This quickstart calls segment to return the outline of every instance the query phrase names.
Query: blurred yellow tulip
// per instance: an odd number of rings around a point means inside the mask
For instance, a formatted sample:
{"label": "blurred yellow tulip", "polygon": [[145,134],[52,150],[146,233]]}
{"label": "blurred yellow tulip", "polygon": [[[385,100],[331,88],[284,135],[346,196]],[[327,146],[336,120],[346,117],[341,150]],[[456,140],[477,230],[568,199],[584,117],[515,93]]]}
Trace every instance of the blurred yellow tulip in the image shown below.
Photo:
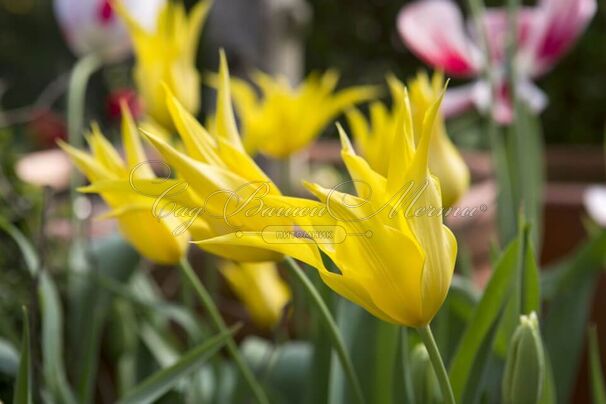
{"label": "blurred yellow tulip", "polygon": [[254,82],[260,90],[259,95],[254,87],[242,80],[232,78],[232,89],[235,106],[242,124],[243,140],[246,150],[250,153],[261,153],[276,158],[285,158],[307,147],[321,132],[327,124],[346,109],[357,103],[375,98],[379,92],[372,86],[357,86],[334,92],[339,78],[337,71],[330,70],[322,74],[312,74],[294,89],[285,77],[274,78],[259,71],[253,75]]}
{"label": "blurred yellow tulip", "polygon": [[[384,157],[388,162],[385,176],[373,170],[366,160],[356,154],[345,133],[341,129],[342,156],[357,192],[357,196],[334,189],[326,189],[314,184],[306,184],[308,188],[321,202],[294,198],[272,197],[270,202],[288,206],[312,206],[325,207],[328,214],[319,216],[309,215],[293,219],[300,228],[305,231],[305,237],[293,237],[282,243],[278,242],[280,237],[268,242],[267,232],[261,236],[256,232],[239,232],[196,242],[203,246],[230,245],[271,249],[300,260],[318,269],[323,280],[331,289],[367,310],[379,318],[389,322],[414,327],[426,326],[435,315],[445,300],[451,281],[457,253],[457,242],[450,230],[443,224],[441,194],[439,180],[431,175],[428,167],[429,149],[442,97],[437,98],[426,112],[419,139],[415,143],[415,129],[409,101],[405,93],[403,106],[396,119],[403,124],[397,126],[389,152]],[[335,263],[341,273],[330,272],[324,264],[323,253]]]}
{"label": "blurred yellow tulip", "polygon": [[[167,107],[183,143],[185,151],[181,151],[154,134],[144,131],[146,136],[170,166],[176,169],[179,176],[187,185],[195,201],[195,206],[204,207],[202,220],[196,220],[189,229],[194,239],[203,239],[239,230],[260,231],[267,224],[261,216],[248,217],[245,213],[237,209],[238,204],[261,193],[270,196],[281,196],[280,191],[244,150],[237,128],[231,101],[229,73],[224,53],[221,52],[220,62],[219,83],[214,131],[210,133],[191,115],[175,96],[169,93],[166,96]],[[283,258],[280,254],[264,249],[252,248],[241,248],[224,245],[204,247],[209,252],[235,261],[246,262],[274,261]],[[175,202],[187,207],[192,207],[191,194],[174,195]],[[282,224],[285,220],[277,219],[276,224]]]}
{"label": "blurred yellow tulip", "polygon": [[172,121],[165,100],[165,92],[163,86],[167,86],[188,112],[196,114],[200,106],[200,77],[195,65],[200,34],[213,0],[203,0],[196,4],[188,16],[182,3],[169,1],[159,14],[154,31],[150,31],[141,26],[128,12],[119,0],[117,0],[118,11],[125,21],[133,41],[136,58],[134,77],[147,112],[152,119],[166,128],[172,129]]}
{"label": "blurred yellow tulip", "polygon": [[123,105],[122,138],[126,161],[122,159],[116,150],[100,131],[98,125],[93,125],[92,130],[87,139],[91,150],[91,155],[76,149],[65,143],[60,143],[61,148],[66,152],[77,167],[90,180],[93,191],[96,185],[111,182],[124,182],[125,186],[119,190],[103,189],[98,192],[112,210],[103,217],[117,219],[120,230],[126,239],[144,256],[154,262],[165,264],[177,263],[187,250],[189,239],[189,232],[175,232],[183,223],[178,217],[167,217],[159,218],[153,215],[153,200],[138,193],[129,186],[130,181],[135,180],[156,181],[155,176],[147,161],[133,118],[127,108]]}
{"label": "blurred yellow tulip", "polygon": [[[383,175],[387,173],[389,160],[384,157],[390,153],[395,134],[399,132],[396,126],[402,124],[398,119],[398,113],[408,99],[406,94],[407,90],[401,82],[393,76],[388,76],[387,80],[390,89],[393,105],[390,111],[385,104],[378,102],[372,103],[370,107],[370,122],[366,120],[359,110],[353,108],[347,112],[348,121],[357,146],[362,154],[374,170]],[[438,112],[430,145],[429,156],[429,164],[430,172],[439,178],[442,191],[442,200],[445,207],[449,207],[456,203],[469,188],[470,176],[469,171],[460,154],[446,134],[443,116]],[[418,136],[421,132],[424,116],[442,90],[444,83],[443,74],[436,73],[430,81],[426,74],[421,73],[409,83],[410,91],[410,103],[409,107],[412,111],[414,129],[417,136],[415,142],[419,141]]]}
{"label": "blurred yellow tulip", "polygon": [[220,270],[230,287],[238,298],[243,302],[255,324],[259,327],[265,329],[271,329],[280,321],[285,307],[291,299],[291,293],[289,287],[279,275],[276,264],[272,262],[248,263],[238,263],[227,261],[220,266]]}
{"label": "blurred yellow tulip", "polygon": [[[430,146],[429,168],[431,173],[439,178],[442,189],[442,198],[445,206],[452,206],[468,191],[470,182],[470,175],[468,167],[460,154],[447,135],[442,114],[438,114],[435,125]],[[444,83],[443,73],[435,73],[431,79],[424,73],[419,73],[416,78],[409,83],[414,125],[417,132],[422,127],[425,114],[437,96],[443,91]]]}

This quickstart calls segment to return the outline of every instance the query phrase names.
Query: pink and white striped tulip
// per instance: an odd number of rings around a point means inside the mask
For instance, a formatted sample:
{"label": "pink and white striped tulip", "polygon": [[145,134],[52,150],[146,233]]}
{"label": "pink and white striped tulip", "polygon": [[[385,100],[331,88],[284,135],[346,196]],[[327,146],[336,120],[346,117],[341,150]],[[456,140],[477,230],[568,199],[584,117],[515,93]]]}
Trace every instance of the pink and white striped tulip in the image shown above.
{"label": "pink and white striped tulip", "polygon": [[[448,91],[442,107],[445,116],[454,116],[474,106],[483,112],[492,104],[493,117],[501,124],[511,123],[513,117],[512,99],[507,81],[507,68],[506,52],[509,22],[507,9],[489,8],[482,17],[482,24],[486,35],[488,55],[483,54],[479,35],[471,23],[466,25],[460,10],[452,0],[419,0],[402,8],[397,18],[397,26],[400,34],[407,47],[426,63],[455,77],[476,78],[475,82]],[[589,23],[596,11],[596,0],[540,0],[535,7],[524,7],[517,11],[516,53],[514,59],[517,75],[517,94],[532,110],[539,112],[546,106],[547,98],[543,92],[535,86],[532,80],[546,73],[572,46]],[[489,84],[480,77],[490,62],[491,71],[492,91]],[[494,100],[489,99],[494,93]]]}
{"label": "pink and white striped tulip", "polygon": [[132,16],[145,28],[153,30],[157,15],[167,0],[54,0],[54,6],[55,14],[65,38],[71,50],[79,57],[96,52],[107,62],[118,62],[129,56],[131,49],[131,42],[127,30],[112,6],[112,1],[122,1]]}

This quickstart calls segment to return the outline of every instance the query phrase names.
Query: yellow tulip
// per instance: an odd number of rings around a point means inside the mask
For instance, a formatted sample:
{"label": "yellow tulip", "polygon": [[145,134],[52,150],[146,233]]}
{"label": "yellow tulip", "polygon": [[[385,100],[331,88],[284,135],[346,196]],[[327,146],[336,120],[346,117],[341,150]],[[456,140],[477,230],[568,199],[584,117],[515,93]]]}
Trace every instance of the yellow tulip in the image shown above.
{"label": "yellow tulip", "polygon": [[260,90],[260,96],[251,85],[242,80],[232,79],[233,98],[242,125],[243,141],[247,151],[252,154],[259,152],[275,158],[285,158],[305,148],[317,137],[328,123],[346,109],[356,104],[376,97],[378,91],[372,86],[357,86],[334,92],[339,78],[335,71],[330,70],[321,75],[312,74],[294,89],[284,77],[275,78],[259,72],[253,74],[253,80]]}
{"label": "yellow tulip", "polygon": [[[452,206],[469,190],[470,178],[469,169],[460,154],[447,135],[442,115],[438,113],[430,146],[429,168],[432,174],[438,177],[442,186],[442,198],[445,206]],[[431,81],[425,73],[419,73],[416,78],[409,83],[414,125],[417,130],[422,126],[423,117],[433,101],[440,93],[444,85],[444,78],[442,73],[434,73]]]}
{"label": "yellow tulip", "polygon": [[[396,126],[402,123],[397,121],[398,112],[403,106],[403,102],[407,99],[406,90],[403,84],[392,75],[387,78],[390,89],[393,105],[391,111],[382,102],[376,102],[370,105],[370,122],[366,121],[362,114],[356,109],[352,109],[346,113],[357,147],[373,169],[382,175],[386,175],[388,168],[388,160],[384,157],[389,154],[397,130]],[[468,168],[460,154],[447,135],[442,115],[438,113],[430,145],[429,156],[429,171],[440,179],[442,190],[442,199],[445,206],[449,207],[456,203],[469,188],[470,176]],[[412,109],[413,123],[417,136],[421,131],[424,116],[442,90],[444,84],[443,75],[436,72],[430,82],[426,74],[420,73],[415,79],[410,82],[410,108]]]}
{"label": "yellow tulip", "polygon": [[[185,151],[181,151],[154,134],[143,131],[146,136],[168,164],[175,168],[180,177],[186,184],[191,194],[174,195],[174,202],[186,207],[204,207],[204,213],[189,229],[194,239],[203,239],[240,230],[253,231],[260,231],[268,224],[260,217],[246,217],[245,212],[237,212],[237,204],[258,192],[279,197],[280,191],[244,150],[237,128],[231,101],[228,66],[223,53],[221,53],[216,115],[213,133],[209,133],[169,91],[166,95],[166,103],[174,124],[183,142]],[[279,254],[265,249],[233,247],[225,245],[204,247],[210,252],[228,259],[243,262],[276,261],[283,257]],[[282,224],[285,220],[278,219],[277,224]],[[147,184],[148,190],[154,184]]]}
{"label": "yellow tulip", "polygon": [[144,256],[152,261],[163,264],[176,263],[186,252],[189,240],[189,232],[174,233],[182,224],[181,219],[174,217],[158,218],[153,216],[153,201],[149,198],[139,194],[128,185],[131,180],[140,180],[155,181],[155,176],[147,161],[133,118],[127,108],[123,106],[122,139],[126,157],[125,162],[112,145],[103,135],[97,125],[93,125],[92,130],[87,139],[91,150],[91,155],[76,149],[65,143],[60,143],[61,148],[66,152],[77,167],[89,180],[94,188],[96,184],[108,182],[123,182],[127,185],[121,190],[101,190],[100,195],[112,210],[104,217],[117,219],[120,230],[126,239]]}
{"label": "yellow tulip", "polygon": [[[306,186],[321,202],[316,202],[296,198],[270,197],[268,202],[291,206],[309,206],[313,204],[327,208],[328,215],[295,218],[295,222],[308,233],[306,238],[289,239],[287,243],[268,242],[267,233],[262,236],[255,232],[241,232],[196,242],[204,246],[228,245],[267,248],[296,258],[318,269],[322,279],[334,291],[364,308],[377,317],[388,322],[415,327],[427,325],[438,311],[445,299],[451,282],[457,251],[457,242],[450,230],[443,223],[441,211],[442,206],[439,180],[431,175],[428,168],[429,150],[441,97],[427,111],[418,141],[415,146],[415,130],[408,100],[404,98],[398,117],[399,125],[389,152],[385,157],[388,161],[387,173],[382,175],[371,168],[367,161],[355,153],[345,133],[341,131],[342,157],[357,189],[357,196],[312,184]],[[340,273],[326,270],[322,253],[335,263]],[[333,229],[333,233],[319,230]]]}
{"label": "yellow tulip", "polygon": [[168,86],[173,94],[188,111],[194,114],[198,112],[200,105],[200,77],[195,65],[200,34],[212,3],[212,0],[204,0],[195,5],[188,16],[182,3],[168,2],[157,18],[155,30],[152,32],[139,25],[128,13],[123,5],[117,0],[117,10],[124,19],[133,41],[136,58],[134,77],[148,114],[160,125],[172,129],[172,122],[169,112],[166,107],[164,85]]}
{"label": "yellow tulip", "polygon": [[271,329],[280,321],[285,307],[291,299],[290,289],[280,276],[274,262],[248,263],[226,262],[220,266],[220,270],[230,287],[238,298],[244,303],[254,323],[259,327],[265,329]]}

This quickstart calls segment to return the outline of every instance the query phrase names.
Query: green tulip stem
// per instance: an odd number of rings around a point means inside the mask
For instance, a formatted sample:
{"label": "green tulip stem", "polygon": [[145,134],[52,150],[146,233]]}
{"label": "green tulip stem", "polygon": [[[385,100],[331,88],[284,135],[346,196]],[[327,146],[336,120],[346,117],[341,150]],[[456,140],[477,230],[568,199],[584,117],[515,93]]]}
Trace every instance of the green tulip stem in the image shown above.
{"label": "green tulip stem", "polygon": [[[219,332],[224,333],[229,332],[228,328],[222,318],[219,311],[212,298],[209,292],[198,278],[186,257],[183,257],[180,262],[180,267],[186,278],[199,298],[215,326]],[[226,347],[228,351],[246,382],[250,388],[256,400],[260,404],[269,404],[269,401],[263,389],[256,379],[252,371],[241,355],[234,339],[231,337],[227,340]]]}
{"label": "green tulip stem", "polygon": [[91,75],[100,68],[102,64],[102,60],[95,54],[91,54],[79,59],[74,66],[70,76],[67,97],[67,107],[68,139],[70,145],[77,148],[81,148],[83,143],[83,138],[82,134],[86,100],[86,92]]}
{"label": "green tulip stem", "polygon": [[[70,75],[67,96],[67,109],[68,141],[70,145],[78,149],[82,148],[83,142],[83,135],[82,135],[86,101],[86,92],[90,78],[102,65],[102,59],[95,54],[89,54],[79,59],[74,66]],[[74,167],[71,174],[71,181],[70,194],[73,212],[72,213],[74,233],[74,240],[80,240],[83,236],[83,228],[82,221],[75,213],[75,204],[78,194],[76,189],[82,182],[82,177]]]}
{"label": "green tulip stem", "polygon": [[441,389],[444,397],[447,404],[456,404],[453,392],[446,369],[443,362],[437,345],[429,324],[419,328],[416,328],[428,352],[431,363],[438,380]]}
{"label": "green tulip stem", "polygon": [[334,346],[346,376],[354,390],[354,394],[359,404],[365,403],[365,401],[359,381],[357,377],[350,357],[345,346],[342,336],[332,315],[318,291],[307,277],[297,262],[292,257],[287,257],[286,261],[297,279],[303,287],[305,292],[317,309],[321,318],[328,330],[332,338]]}

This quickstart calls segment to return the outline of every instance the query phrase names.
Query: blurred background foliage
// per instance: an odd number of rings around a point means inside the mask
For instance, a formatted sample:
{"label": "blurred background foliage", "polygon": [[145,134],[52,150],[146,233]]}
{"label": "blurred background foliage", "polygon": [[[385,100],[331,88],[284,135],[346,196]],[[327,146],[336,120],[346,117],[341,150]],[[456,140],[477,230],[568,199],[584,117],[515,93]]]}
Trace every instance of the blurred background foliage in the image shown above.
{"label": "blurred background foliage", "polygon": [[[363,83],[383,83],[386,72],[393,72],[402,78],[407,78],[423,68],[423,64],[404,47],[396,31],[395,20],[397,13],[406,2],[389,0],[307,0],[313,11],[313,18],[305,32],[307,71],[335,67],[342,73],[342,84]],[[547,144],[570,144],[601,143],[604,131],[604,107],[606,103],[606,2],[598,1],[599,10],[589,28],[571,52],[546,76],[537,83],[549,95],[550,103],[542,116]],[[0,76],[6,91],[2,101],[2,109],[7,110],[29,104],[36,98],[49,82],[69,71],[74,59],[65,45],[54,18],[51,0],[0,0]],[[89,98],[100,104],[109,90],[129,83],[128,71],[122,66],[104,70],[93,82],[91,91],[99,96]],[[200,59],[202,70],[209,68],[207,59]],[[105,106],[101,104],[88,110],[103,112]],[[486,3],[490,6],[502,5],[501,1],[492,0]],[[30,136],[26,127],[21,129],[25,137]],[[192,0],[186,0],[187,5],[193,4]],[[104,119],[100,116],[91,116],[95,119]],[[459,80],[453,80],[452,85],[458,84]],[[465,3],[459,2],[464,9]]]}

